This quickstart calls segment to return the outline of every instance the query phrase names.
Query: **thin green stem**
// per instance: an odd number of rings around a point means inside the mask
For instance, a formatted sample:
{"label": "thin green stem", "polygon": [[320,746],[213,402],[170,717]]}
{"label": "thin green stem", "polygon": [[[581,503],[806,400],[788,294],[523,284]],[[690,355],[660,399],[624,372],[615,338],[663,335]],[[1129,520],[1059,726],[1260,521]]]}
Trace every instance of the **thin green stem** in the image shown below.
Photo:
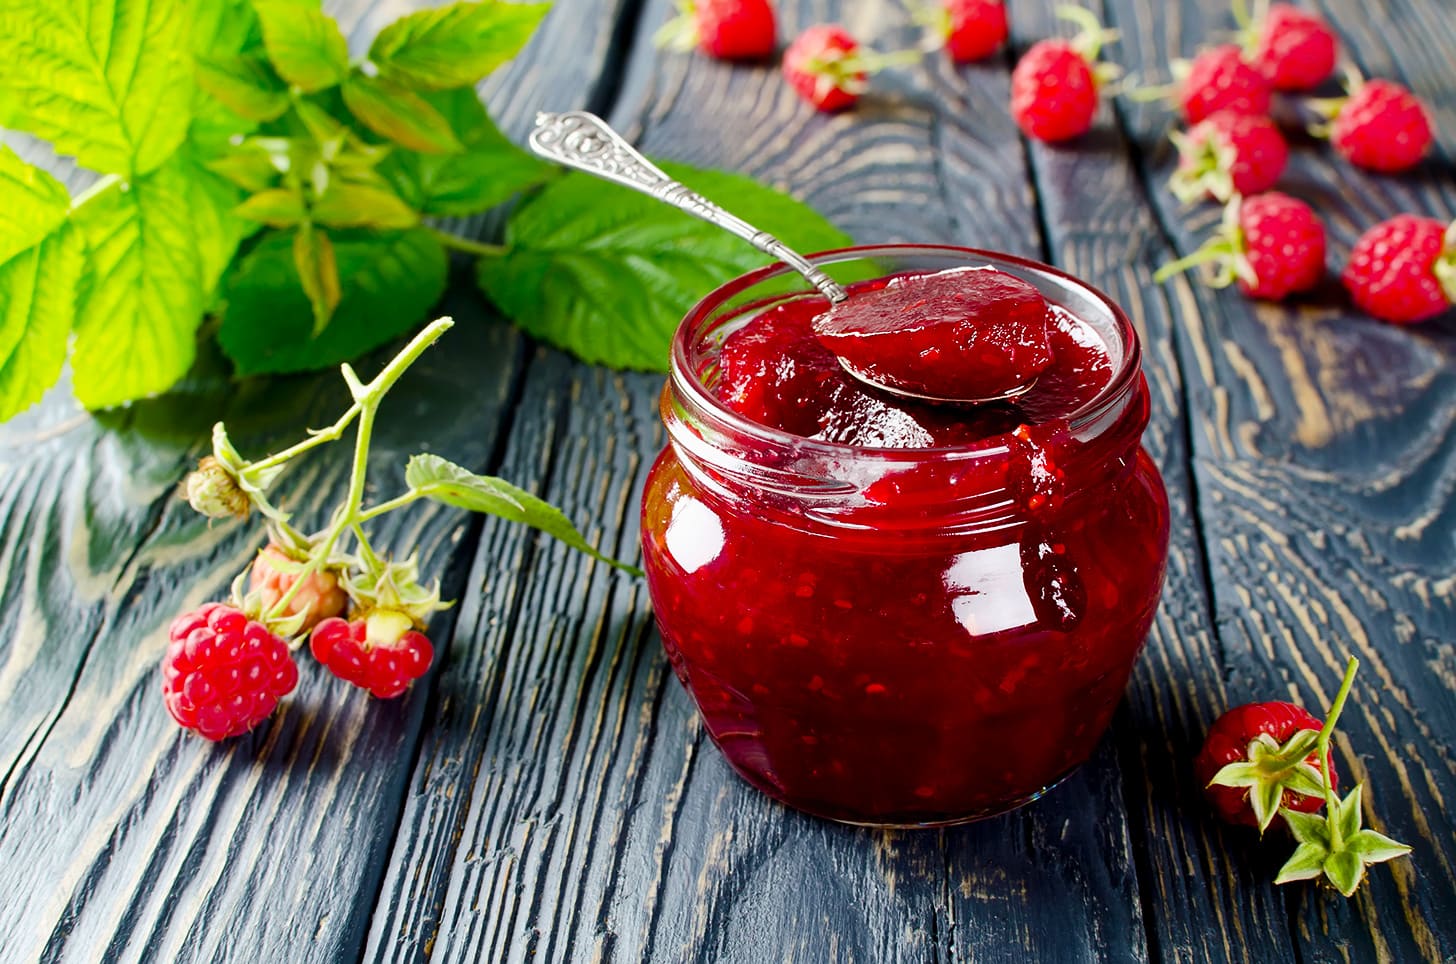
{"label": "thin green stem", "polygon": [[316,432],[310,432],[310,437],[282,451],[259,461],[246,464],[242,471],[246,473],[261,471],[280,465],[305,452],[320,445],[338,440],[348,426],[359,414],[360,407],[357,403],[347,410],[337,421],[327,428]]}
{"label": "thin green stem", "polygon": [[357,377],[346,364],[345,378],[357,400],[350,412],[357,410],[358,421],[349,486],[344,502],[336,513],[318,546],[311,554],[289,588],[265,614],[265,623],[282,613],[308,579],[326,564],[340,535],[352,527],[361,538],[361,550],[369,545],[358,527],[363,520],[360,510],[364,495],[369,448],[378,407],[383,397],[415,360],[454,323],[452,319],[444,317],[433,322],[415,336],[397,356],[367,385],[360,386]]}
{"label": "thin green stem", "polygon": [[498,257],[506,253],[507,249],[502,245],[492,244],[461,237],[439,229],[431,227],[429,229],[446,248],[482,257]]}
{"label": "thin green stem", "polygon": [[361,524],[357,519],[351,527],[353,533],[358,543],[360,553],[363,557],[367,567],[371,572],[380,569],[380,558],[374,550]]}
{"label": "thin green stem", "polygon": [[417,490],[412,490],[371,507],[358,513],[356,521],[363,523],[408,504],[420,498],[424,497],[424,493]]}
{"label": "thin green stem", "polygon": [[1351,689],[1359,664],[1358,658],[1351,656],[1341,685],[1317,738],[1316,751],[1322,764],[1321,773],[1327,811],[1327,824],[1330,836],[1330,849],[1332,853],[1339,851],[1343,842],[1337,817],[1339,803],[1333,787],[1331,764],[1331,737]]}

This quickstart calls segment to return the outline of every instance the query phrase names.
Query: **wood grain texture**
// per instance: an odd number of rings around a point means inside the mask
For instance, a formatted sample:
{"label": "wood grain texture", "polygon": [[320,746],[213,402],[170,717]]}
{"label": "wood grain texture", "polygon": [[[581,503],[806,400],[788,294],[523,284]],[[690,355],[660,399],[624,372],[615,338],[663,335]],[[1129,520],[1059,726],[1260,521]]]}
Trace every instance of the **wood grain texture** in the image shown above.
{"label": "wood grain texture", "polygon": [[[1452,877],[1451,821],[1444,804],[1456,790],[1451,739],[1456,727],[1449,644],[1456,616],[1450,573],[1456,568],[1453,456],[1456,451],[1456,348],[1449,321],[1410,330],[1381,325],[1351,310],[1333,286],[1287,307],[1253,304],[1234,292],[1201,293],[1173,332],[1189,385],[1194,473],[1213,589],[1219,645],[1230,703],[1276,695],[1320,708],[1331,698],[1348,652],[1364,661],[1355,701],[1342,722],[1343,765],[1351,779],[1370,779],[1366,813],[1375,826],[1417,847],[1417,858],[1377,869],[1354,901],[1309,886],[1280,889],[1300,960],[1446,960],[1456,953],[1456,877]],[[1282,187],[1314,204],[1329,226],[1332,270],[1337,271],[1359,231],[1403,209],[1451,219],[1453,181],[1448,140],[1422,171],[1400,178],[1365,176],[1317,145],[1299,143]],[[1414,2],[1383,6],[1373,20],[1365,4],[1325,3],[1367,75],[1395,68],[1445,114],[1456,90],[1422,47],[1450,32],[1447,4]],[[1133,71],[1153,73],[1168,50],[1190,54],[1187,38],[1229,26],[1220,5],[1166,7],[1162,4],[1112,0],[1110,17],[1125,34],[1119,52]],[[1181,253],[1193,249],[1217,215],[1204,206],[1187,212],[1161,187],[1172,161],[1162,139],[1170,119],[1157,109],[1127,103],[1122,114],[1144,150],[1144,171],[1160,221]]]}

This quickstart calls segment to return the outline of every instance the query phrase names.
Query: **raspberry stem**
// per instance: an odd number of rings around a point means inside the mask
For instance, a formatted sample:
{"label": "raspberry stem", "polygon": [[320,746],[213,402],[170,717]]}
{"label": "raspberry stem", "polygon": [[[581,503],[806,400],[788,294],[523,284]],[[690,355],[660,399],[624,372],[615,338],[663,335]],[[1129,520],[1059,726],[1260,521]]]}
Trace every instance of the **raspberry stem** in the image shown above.
{"label": "raspberry stem", "polygon": [[1331,737],[1351,689],[1359,664],[1358,659],[1351,655],[1342,682],[1317,738],[1316,751],[1321,761],[1321,773],[1327,812],[1331,852],[1338,852],[1342,846],[1341,831],[1337,817],[1339,803],[1334,790],[1331,775]]}

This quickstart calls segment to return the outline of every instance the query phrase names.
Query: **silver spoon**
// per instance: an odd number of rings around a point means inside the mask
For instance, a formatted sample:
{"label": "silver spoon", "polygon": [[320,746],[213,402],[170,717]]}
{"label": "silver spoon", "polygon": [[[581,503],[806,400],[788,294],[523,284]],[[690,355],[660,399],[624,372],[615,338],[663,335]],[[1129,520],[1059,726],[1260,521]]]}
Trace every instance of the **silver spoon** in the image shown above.
{"label": "silver spoon", "polygon": [[[600,117],[584,110],[559,113],[540,112],[528,141],[532,150],[542,157],[642,192],[736,235],[800,273],[835,306],[848,299],[847,291],[814,265],[767,232],[758,229],[669,177],[628,143]],[[951,399],[915,394],[880,382],[840,359],[841,366],[856,379],[876,389],[914,401],[971,405],[985,404],[1014,398],[1028,391],[1034,380],[995,397]]]}

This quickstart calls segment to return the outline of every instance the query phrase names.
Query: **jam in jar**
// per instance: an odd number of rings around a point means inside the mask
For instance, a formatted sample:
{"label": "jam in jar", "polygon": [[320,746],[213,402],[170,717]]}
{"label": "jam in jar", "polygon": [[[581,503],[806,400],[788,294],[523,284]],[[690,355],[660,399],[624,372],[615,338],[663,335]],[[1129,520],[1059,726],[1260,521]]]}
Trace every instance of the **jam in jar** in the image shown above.
{"label": "jam in jar", "polygon": [[829,305],[783,267],[766,268],[724,285],[696,307],[678,329],[661,410],[670,441],[649,474],[643,500],[643,545],[649,587],[668,658],[725,758],[749,782],[790,806],[844,822],[901,826],[939,825],[984,817],[1034,800],[1088,757],[1110,721],[1154,616],[1166,561],[1169,510],[1159,473],[1139,444],[1150,408],[1133,326],[1107,297],[1053,268],[1002,255],[947,246],[878,246],[828,253],[812,260],[839,278],[874,278],[850,285],[851,295],[928,274],[989,266],[1037,289],[1047,305],[1044,341],[1002,359],[1035,358],[1031,388],[1013,400],[973,406],[913,401],[853,378],[814,330]]}

